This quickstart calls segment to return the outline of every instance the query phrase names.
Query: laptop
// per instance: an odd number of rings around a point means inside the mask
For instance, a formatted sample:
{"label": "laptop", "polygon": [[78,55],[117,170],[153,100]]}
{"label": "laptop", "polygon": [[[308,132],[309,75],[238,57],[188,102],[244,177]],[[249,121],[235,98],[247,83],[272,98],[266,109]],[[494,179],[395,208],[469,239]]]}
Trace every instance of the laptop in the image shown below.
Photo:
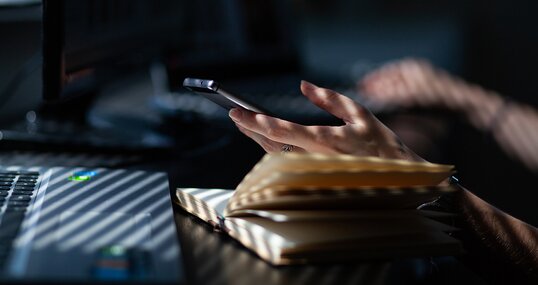
{"label": "laptop", "polygon": [[2,272],[0,281],[41,281],[82,282],[117,281],[158,283],[179,282],[183,275],[180,260],[180,249],[176,233],[167,175],[163,173],[120,169],[89,168],[0,167],[0,268]]}

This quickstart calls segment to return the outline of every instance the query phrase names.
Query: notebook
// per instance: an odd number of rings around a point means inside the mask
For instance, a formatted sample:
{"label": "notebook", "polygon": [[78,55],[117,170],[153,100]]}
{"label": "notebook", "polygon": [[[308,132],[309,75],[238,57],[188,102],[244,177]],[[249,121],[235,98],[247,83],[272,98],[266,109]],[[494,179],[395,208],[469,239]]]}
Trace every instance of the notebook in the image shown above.
{"label": "notebook", "polygon": [[189,213],[213,226],[216,231],[229,235],[254,252],[261,258],[275,265],[298,264],[316,262],[338,262],[354,260],[419,256],[454,255],[461,253],[461,244],[448,234],[458,229],[431,219],[432,212],[420,211],[416,207],[445,193],[456,191],[452,186],[438,186],[441,182],[454,172],[453,166],[428,163],[355,156],[287,153],[283,154],[268,154],[247,174],[235,190],[217,189],[182,188],[176,189],[177,203]]}

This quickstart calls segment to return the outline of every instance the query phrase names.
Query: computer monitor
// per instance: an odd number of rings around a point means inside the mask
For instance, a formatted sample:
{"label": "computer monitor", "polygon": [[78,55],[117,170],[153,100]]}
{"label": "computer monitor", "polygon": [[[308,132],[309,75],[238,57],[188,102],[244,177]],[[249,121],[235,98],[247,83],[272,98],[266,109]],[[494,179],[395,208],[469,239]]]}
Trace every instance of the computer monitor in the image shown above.
{"label": "computer monitor", "polygon": [[[154,117],[166,114],[151,122],[139,120],[130,108],[124,108],[129,114],[120,112],[116,109],[98,110],[93,105],[95,98],[100,99],[99,103],[111,98],[103,90],[117,82],[136,83],[129,74],[147,76],[147,68],[155,61],[164,63],[167,79],[167,89],[179,89],[185,76],[212,77],[219,80],[228,77],[240,78],[256,74],[296,70],[300,67],[290,3],[285,0],[266,1],[234,0],[156,0],[43,0],[43,103],[36,112],[30,112],[25,123],[14,126],[15,130],[3,130],[3,142],[12,141],[19,147],[23,141],[30,147],[56,145],[63,149],[69,146],[85,149],[107,145],[114,149],[125,150],[127,145],[136,151],[141,147],[169,148],[184,144],[195,144],[196,136],[190,131],[203,132],[199,121],[185,120],[180,114],[184,111],[170,112],[157,103],[147,104]],[[148,102],[128,97],[118,100],[124,102]],[[190,127],[188,135],[177,127],[178,123]],[[146,95],[159,90],[153,85],[153,89],[142,91]],[[161,113],[155,112],[155,105]]]}
{"label": "computer monitor", "polygon": [[153,1],[149,0],[79,0],[75,1],[57,0],[44,0],[43,5],[43,99],[48,102],[61,102],[73,97],[82,96],[96,92],[98,88],[111,79],[115,79],[127,71],[136,69],[172,50],[178,50],[182,43],[182,31],[185,27],[184,13],[184,1],[170,0]]}
{"label": "computer monitor", "polygon": [[149,0],[78,0],[74,1],[58,0],[44,0],[43,17],[43,59],[44,99],[49,102],[61,101],[71,97],[93,92],[105,82],[116,77],[132,67],[146,64],[157,57],[162,59],[168,68],[173,87],[178,87],[184,76],[240,76],[271,72],[281,72],[299,68],[299,62],[296,33],[291,14],[291,4],[284,0],[266,1],[236,0],[200,0],[196,1],[168,0],[153,1]]}
{"label": "computer monitor", "polygon": [[[14,130],[3,130],[4,141],[12,141],[17,145],[27,145],[32,148],[40,146],[67,149],[105,149],[116,150],[131,149],[137,151],[141,149],[169,148],[176,143],[165,134],[159,133],[154,126],[133,114],[122,114],[115,117],[89,116],[94,110],[95,101],[111,83],[134,81],[132,76],[146,72],[151,62],[159,58],[164,58],[182,49],[185,24],[185,1],[171,0],[154,1],[148,0],[74,0],[44,0],[42,9],[43,17],[43,36],[42,40],[43,60],[43,86],[42,93],[43,101],[37,110],[28,112],[25,123],[14,126]],[[127,97],[126,101],[134,101]]]}

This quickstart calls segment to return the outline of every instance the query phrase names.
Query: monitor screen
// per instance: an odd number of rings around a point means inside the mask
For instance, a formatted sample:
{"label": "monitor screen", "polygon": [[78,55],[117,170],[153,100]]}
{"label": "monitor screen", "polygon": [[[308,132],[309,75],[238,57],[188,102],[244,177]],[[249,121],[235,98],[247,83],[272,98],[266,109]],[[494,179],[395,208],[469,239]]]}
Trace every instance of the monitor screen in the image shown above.
{"label": "monitor screen", "polygon": [[154,58],[180,48],[182,41],[182,31],[185,27],[184,12],[184,1],[170,0],[153,1],[149,0],[81,0],[71,1],[45,0],[44,5],[43,25],[44,77],[44,99],[48,101],[62,100],[70,96],[82,95],[91,92],[107,81],[141,65],[145,65]]}
{"label": "monitor screen", "polygon": [[195,1],[177,0],[45,0],[43,21],[44,79],[44,100],[56,101],[94,92],[107,81],[112,80],[125,73],[134,70],[156,58],[160,58],[167,66],[172,89],[179,86],[185,76],[207,77],[242,76],[266,72],[279,72],[298,68],[298,57],[291,5],[287,0],[199,0]]}

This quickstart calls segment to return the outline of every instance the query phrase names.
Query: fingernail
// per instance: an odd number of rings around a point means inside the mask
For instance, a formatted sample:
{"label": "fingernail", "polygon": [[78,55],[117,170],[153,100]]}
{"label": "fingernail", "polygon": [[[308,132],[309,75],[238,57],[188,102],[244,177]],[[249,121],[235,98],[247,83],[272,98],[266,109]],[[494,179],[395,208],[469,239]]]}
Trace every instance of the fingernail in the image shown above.
{"label": "fingernail", "polygon": [[305,80],[302,80],[301,83],[302,86],[307,89],[313,89],[318,88],[317,86]]}
{"label": "fingernail", "polygon": [[242,114],[241,110],[237,108],[235,108],[230,110],[229,115],[230,116],[232,120],[239,122],[241,118]]}

